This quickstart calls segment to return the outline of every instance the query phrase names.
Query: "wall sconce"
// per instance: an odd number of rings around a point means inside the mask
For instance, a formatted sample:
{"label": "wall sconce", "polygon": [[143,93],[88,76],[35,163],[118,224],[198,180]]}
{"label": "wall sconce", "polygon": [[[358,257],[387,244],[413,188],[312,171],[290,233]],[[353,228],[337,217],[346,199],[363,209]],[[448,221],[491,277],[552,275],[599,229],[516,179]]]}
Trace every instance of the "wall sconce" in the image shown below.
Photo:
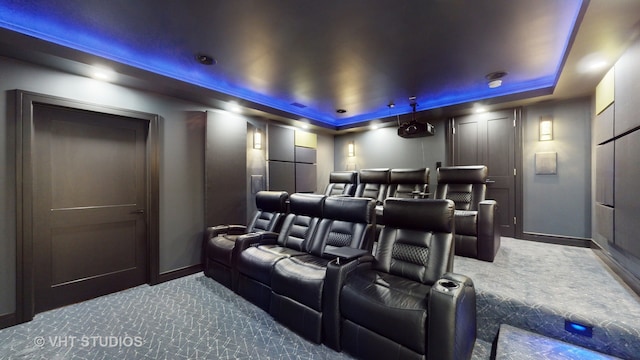
{"label": "wall sconce", "polygon": [[348,143],[348,157],[354,157],[355,155],[355,145],[353,141],[352,141]]}
{"label": "wall sconce", "polygon": [[256,129],[253,134],[253,148],[258,150],[262,149],[262,134],[260,130],[258,129]]}
{"label": "wall sconce", "polygon": [[539,141],[544,141],[553,140],[553,117],[548,115],[546,116],[542,116],[540,117],[539,126]]}

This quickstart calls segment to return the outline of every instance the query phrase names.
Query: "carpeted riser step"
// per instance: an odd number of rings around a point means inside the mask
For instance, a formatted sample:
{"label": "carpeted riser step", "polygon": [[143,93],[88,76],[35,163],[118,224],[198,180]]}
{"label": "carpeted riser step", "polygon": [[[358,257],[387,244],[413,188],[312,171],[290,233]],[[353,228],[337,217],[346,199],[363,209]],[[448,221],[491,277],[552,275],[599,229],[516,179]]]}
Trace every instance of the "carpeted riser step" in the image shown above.
{"label": "carpeted riser step", "polygon": [[599,352],[627,359],[640,359],[640,332],[637,327],[634,327],[607,319],[587,319],[593,327],[592,337],[573,334],[565,330],[565,319],[586,323],[584,319],[566,311],[560,311],[546,305],[529,303],[511,298],[501,297],[477,289],[477,316],[478,338],[487,341],[492,341],[496,338],[501,324],[506,324],[569,343]]}

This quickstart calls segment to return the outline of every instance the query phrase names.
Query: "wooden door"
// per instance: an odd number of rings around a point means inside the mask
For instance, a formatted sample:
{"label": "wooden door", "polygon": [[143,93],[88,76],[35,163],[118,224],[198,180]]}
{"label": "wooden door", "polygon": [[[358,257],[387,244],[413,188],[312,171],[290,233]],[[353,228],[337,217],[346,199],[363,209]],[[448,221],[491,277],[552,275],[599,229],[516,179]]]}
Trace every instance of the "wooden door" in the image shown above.
{"label": "wooden door", "polygon": [[487,194],[486,199],[494,199],[498,202],[499,210],[499,220],[502,236],[515,237],[515,212],[516,196],[515,192],[516,176],[515,168],[516,148],[516,119],[514,110],[506,110],[488,113],[469,115],[453,119],[454,132],[453,137],[453,165],[475,165],[482,164],[488,166]]}
{"label": "wooden door", "polygon": [[34,104],[33,111],[33,225],[33,257],[34,305],[36,313],[142,284],[148,282],[148,263],[146,177],[146,122],[136,119],[44,104]]}

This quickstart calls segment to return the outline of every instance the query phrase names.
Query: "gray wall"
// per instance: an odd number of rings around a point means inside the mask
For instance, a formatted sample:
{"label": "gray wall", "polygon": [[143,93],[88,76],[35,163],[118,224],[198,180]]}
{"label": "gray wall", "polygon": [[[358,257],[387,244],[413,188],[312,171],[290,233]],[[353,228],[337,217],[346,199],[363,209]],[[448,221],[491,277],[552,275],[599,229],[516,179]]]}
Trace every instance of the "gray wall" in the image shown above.
{"label": "gray wall", "polygon": [[[547,102],[523,108],[523,208],[524,212],[523,227],[525,232],[579,238],[591,238],[591,98],[583,98],[566,101]],[[437,183],[435,168],[437,160],[446,165],[445,121],[433,122],[436,127],[436,136],[413,139],[403,139],[396,135],[397,127],[391,127],[336,136],[334,161],[336,170],[357,170],[365,168],[386,167],[394,168],[409,167],[427,167],[431,169],[430,186],[433,191]],[[536,152],[555,151],[558,155],[558,175],[536,175],[534,169],[534,156]],[[538,142],[538,124],[540,115],[552,115],[554,119],[554,141]],[[347,144],[351,141],[355,142],[356,156],[352,158],[347,157]]]}
{"label": "gray wall", "polygon": [[15,244],[16,240],[15,173],[15,151],[12,110],[14,105],[7,103],[9,90],[19,89],[108,106],[159,114],[160,175],[160,269],[161,273],[200,263],[200,248],[204,214],[203,130],[200,121],[189,121],[190,111],[205,111],[205,107],[151,93],[134,90],[87,78],[71,75],[7,58],[0,57],[0,115],[0,172],[2,179],[0,190],[0,287],[0,315],[15,312]]}
{"label": "gray wall", "polygon": [[[435,189],[436,181],[436,162],[441,161],[445,166],[445,149],[445,120],[431,123],[435,126],[435,135],[428,137],[409,139],[398,137],[396,126],[380,128],[363,132],[344,134],[335,137],[335,152],[334,156],[335,170],[357,170],[369,168],[416,168],[425,167],[430,168],[430,190]],[[355,145],[355,157],[347,157],[347,145],[352,140]]]}
{"label": "gray wall", "polygon": [[[583,238],[591,238],[591,98],[583,98],[568,101],[543,103],[526,107],[523,113],[523,210],[524,214],[523,231],[527,232]],[[534,158],[537,152],[557,152],[557,175],[535,175]],[[554,139],[550,141],[538,141],[538,132],[539,118],[544,115],[553,115],[553,131]]]}

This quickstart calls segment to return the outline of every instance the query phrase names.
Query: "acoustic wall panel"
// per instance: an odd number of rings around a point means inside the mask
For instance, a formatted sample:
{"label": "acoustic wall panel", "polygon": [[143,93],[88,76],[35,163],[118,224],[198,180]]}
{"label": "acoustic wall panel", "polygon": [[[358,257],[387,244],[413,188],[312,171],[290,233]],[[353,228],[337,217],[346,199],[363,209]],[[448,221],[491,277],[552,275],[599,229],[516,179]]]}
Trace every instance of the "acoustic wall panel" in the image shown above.
{"label": "acoustic wall panel", "polygon": [[224,112],[207,111],[206,116],[205,164],[205,225],[210,226],[222,224],[246,224],[247,173],[246,169],[247,155],[246,149],[247,137],[247,124],[244,118]]}
{"label": "acoustic wall panel", "polygon": [[316,175],[317,173],[316,164],[295,163],[295,170],[296,174],[295,179],[296,192],[311,193],[316,192]]}
{"label": "acoustic wall panel", "polygon": [[269,190],[280,191],[286,191],[291,194],[296,192],[295,169],[295,162],[268,161],[268,177],[269,181],[268,186]]}
{"label": "acoustic wall panel", "polygon": [[614,142],[610,142],[596,147],[596,202],[610,206],[614,206]]}
{"label": "acoustic wall panel", "polygon": [[615,66],[615,121],[614,125],[615,131],[615,135],[618,136],[624,133],[640,126],[640,65],[640,41],[636,41],[623,55],[618,61]]}
{"label": "acoustic wall panel", "polygon": [[595,210],[597,234],[602,238],[609,242],[614,242],[614,208],[599,204],[595,204]]}
{"label": "acoustic wall panel", "polygon": [[614,92],[615,81],[614,68],[611,68],[596,87],[596,114],[599,114],[610,105],[614,102],[615,90]]}
{"label": "acoustic wall panel", "polygon": [[268,153],[267,155],[269,161],[287,161],[291,162],[295,161],[294,148],[294,130],[289,128],[271,124],[269,124],[267,130]]}
{"label": "acoustic wall panel", "polygon": [[295,162],[299,163],[316,164],[317,152],[315,148],[309,148],[305,147],[295,146]]}
{"label": "acoustic wall panel", "polygon": [[615,102],[609,106],[602,112],[596,116],[594,127],[594,136],[596,144],[601,144],[612,139],[614,136],[614,122]]}
{"label": "acoustic wall panel", "polygon": [[313,133],[306,132],[298,130],[296,130],[295,133],[295,146],[299,146],[316,149],[317,147],[317,135]]}
{"label": "acoustic wall panel", "polygon": [[640,223],[639,219],[640,211],[640,202],[637,195],[640,182],[640,166],[638,166],[640,151],[640,129],[615,140],[615,211],[614,224],[615,226],[614,243],[621,248],[640,259]]}

